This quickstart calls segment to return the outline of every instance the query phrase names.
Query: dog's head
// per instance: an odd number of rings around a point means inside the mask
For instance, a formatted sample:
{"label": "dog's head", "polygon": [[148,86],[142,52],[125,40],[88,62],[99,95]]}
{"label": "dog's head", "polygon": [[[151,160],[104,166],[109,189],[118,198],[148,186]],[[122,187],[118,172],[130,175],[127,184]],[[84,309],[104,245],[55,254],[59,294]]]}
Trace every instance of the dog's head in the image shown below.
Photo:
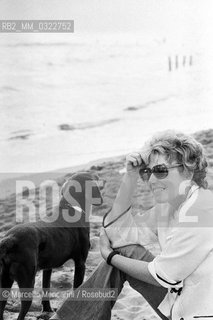
{"label": "dog's head", "polygon": [[98,175],[90,172],[80,172],[72,175],[63,185],[61,190],[62,200],[64,203],[64,199],[70,206],[76,206],[76,202],[84,211],[86,205],[100,205],[104,202],[100,191],[104,188],[105,181],[101,179],[99,179]]}

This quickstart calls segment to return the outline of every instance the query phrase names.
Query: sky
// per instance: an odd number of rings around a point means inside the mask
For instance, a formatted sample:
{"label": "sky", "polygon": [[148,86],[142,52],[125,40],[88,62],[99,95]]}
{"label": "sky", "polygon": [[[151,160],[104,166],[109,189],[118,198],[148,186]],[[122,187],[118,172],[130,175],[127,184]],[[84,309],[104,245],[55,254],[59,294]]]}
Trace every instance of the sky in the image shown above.
{"label": "sky", "polygon": [[101,33],[115,32],[119,33],[134,32],[139,33],[142,29],[152,33],[159,32],[164,33],[176,29],[178,33],[186,32],[191,33],[195,31],[204,33],[211,32],[213,25],[212,18],[213,0],[29,0],[0,0],[0,19],[75,19],[75,31],[82,33],[86,32]]}

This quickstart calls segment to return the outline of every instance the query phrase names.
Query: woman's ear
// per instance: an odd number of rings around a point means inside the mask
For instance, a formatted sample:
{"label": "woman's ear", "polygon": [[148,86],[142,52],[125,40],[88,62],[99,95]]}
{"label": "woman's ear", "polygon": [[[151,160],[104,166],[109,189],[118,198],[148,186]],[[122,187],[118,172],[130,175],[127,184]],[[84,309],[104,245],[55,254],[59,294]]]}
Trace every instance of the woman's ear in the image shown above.
{"label": "woman's ear", "polygon": [[188,170],[188,169],[184,167],[183,172],[183,176],[188,180],[192,180],[194,173],[194,171]]}

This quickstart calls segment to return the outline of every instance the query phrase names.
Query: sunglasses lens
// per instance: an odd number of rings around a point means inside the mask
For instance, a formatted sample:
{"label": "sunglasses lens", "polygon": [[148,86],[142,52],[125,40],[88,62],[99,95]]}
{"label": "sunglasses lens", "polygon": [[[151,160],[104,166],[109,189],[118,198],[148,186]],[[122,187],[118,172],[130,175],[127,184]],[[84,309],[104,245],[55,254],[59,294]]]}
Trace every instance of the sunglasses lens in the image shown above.
{"label": "sunglasses lens", "polygon": [[157,166],[153,167],[153,174],[154,174],[156,178],[161,179],[163,179],[167,177],[168,173],[168,168],[164,165],[155,165]]}
{"label": "sunglasses lens", "polygon": [[148,181],[151,175],[151,170],[148,168],[143,168],[139,170],[139,174],[142,180],[144,181]]}

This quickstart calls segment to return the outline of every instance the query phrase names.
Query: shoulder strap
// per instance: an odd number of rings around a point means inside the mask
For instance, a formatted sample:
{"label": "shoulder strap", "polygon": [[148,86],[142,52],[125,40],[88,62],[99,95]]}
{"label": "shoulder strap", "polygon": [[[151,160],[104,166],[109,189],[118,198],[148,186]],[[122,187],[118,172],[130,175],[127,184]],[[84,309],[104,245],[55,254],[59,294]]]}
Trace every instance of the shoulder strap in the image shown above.
{"label": "shoulder strap", "polygon": [[115,222],[121,217],[129,211],[131,207],[131,204],[129,207],[116,218],[110,222],[106,225],[105,224],[105,220],[109,213],[111,212],[112,208],[110,208],[110,210],[104,215],[102,225],[105,229],[106,228],[111,225]]}

